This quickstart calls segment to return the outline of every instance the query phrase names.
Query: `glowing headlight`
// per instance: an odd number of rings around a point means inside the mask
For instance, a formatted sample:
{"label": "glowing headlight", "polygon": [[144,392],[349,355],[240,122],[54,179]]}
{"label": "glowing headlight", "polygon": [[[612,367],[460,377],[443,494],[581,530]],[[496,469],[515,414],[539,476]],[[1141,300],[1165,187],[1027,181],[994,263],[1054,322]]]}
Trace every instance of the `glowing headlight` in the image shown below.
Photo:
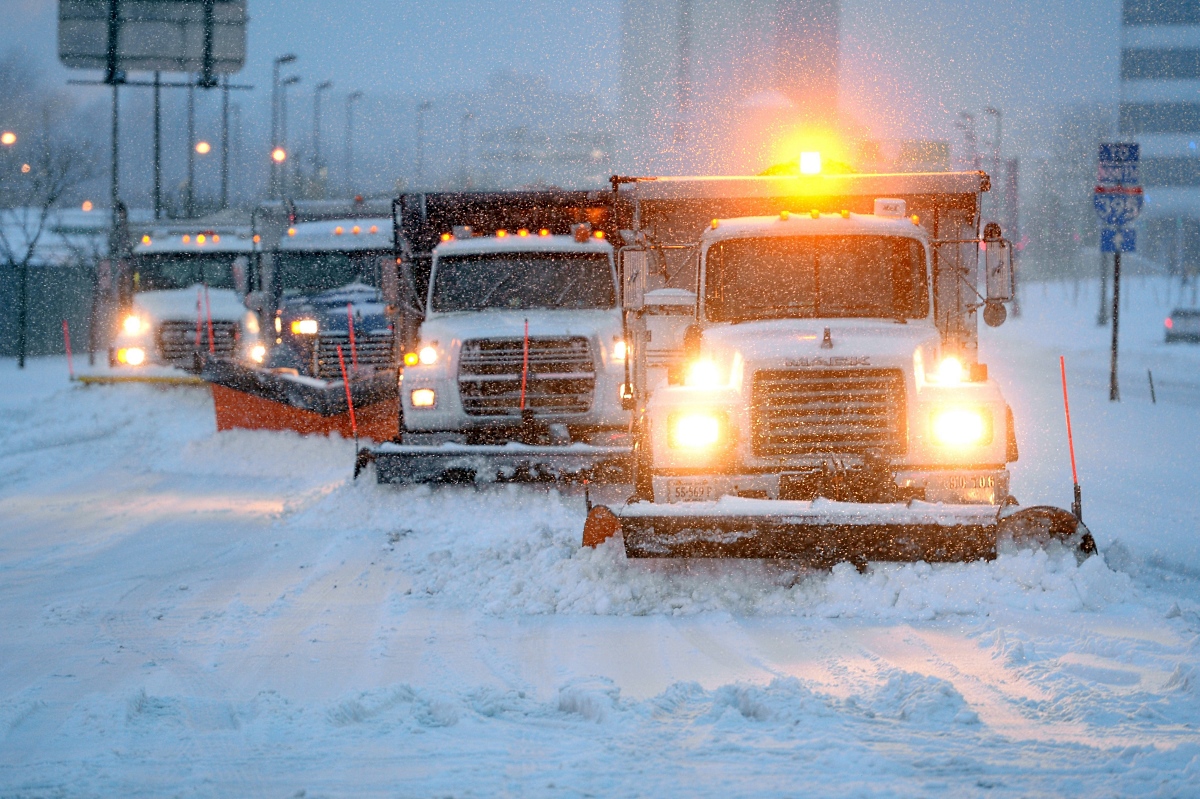
{"label": "glowing headlight", "polygon": [[415,408],[431,408],[435,406],[436,398],[436,393],[433,389],[423,388],[413,390],[410,395],[411,404]]}
{"label": "glowing headlight", "polygon": [[681,414],[672,418],[669,428],[669,443],[673,448],[694,449],[706,449],[715,445],[721,440],[721,418],[715,413],[704,411],[695,411]]}
{"label": "glowing headlight", "polygon": [[432,346],[425,346],[420,349],[418,353],[418,360],[423,365],[432,365],[436,363],[438,359],[438,350]]}
{"label": "glowing headlight", "polygon": [[702,388],[714,388],[722,384],[719,369],[713,361],[705,359],[701,359],[692,362],[687,369],[684,382],[686,386]]}
{"label": "glowing headlight", "polygon": [[134,347],[129,348],[122,348],[117,350],[117,358],[118,362],[134,366],[141,365],[145,360],[145,352],[142,348]]}
{"label": "glowing headlight", "polygon": [[623,362],[627,356],[627,344],[623,341],[617,341],[614,345],[612,357],[615,362]]}
{"label": "glowing headlight", "polygon": [[126,334],[136,335],[141,332],[143,324],[139,316],[135,315],[128,315],[123,321],[123,328]]}
{"label": "glowing headlight", "polygon": [[942,359],[938,365],[936,375],[936,379],[939,384],[946,385],[956,385],[962,382],[965,372],[963,364],[959,359],[952,356],[949,356]]}
{"label": "glowing headlight", "polygon": [[985,445],[992,441],[992,418],[990,412],[981,408],[950,408],[934,412],[931,422],[932,439],[939,445],[951,447],[965,447]]}
{"label": "glowing headlight", "polygon": [[249,356],[255,362],[261,364],[265,358],[266,350],[265,346],[261,345],[255,345],[250,349]]}
{"label": "glowing headlight", "polygon": [[314,319],[302,319],[291,322],[291,331],[293,334],[306,335],[315,335],[318,331],[318,322]]}

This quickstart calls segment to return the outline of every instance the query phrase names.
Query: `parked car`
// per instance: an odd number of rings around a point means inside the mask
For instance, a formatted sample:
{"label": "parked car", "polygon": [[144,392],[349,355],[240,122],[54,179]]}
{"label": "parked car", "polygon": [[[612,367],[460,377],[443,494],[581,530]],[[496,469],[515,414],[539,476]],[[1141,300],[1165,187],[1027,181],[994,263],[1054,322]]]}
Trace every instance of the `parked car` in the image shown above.
{"label": "parked car", "polygon": [[1183,308],[1175,308],[1164,322],[1166,343],[1183,342],[1200,343],[1200,309],[1196,308],[1187,309]]}

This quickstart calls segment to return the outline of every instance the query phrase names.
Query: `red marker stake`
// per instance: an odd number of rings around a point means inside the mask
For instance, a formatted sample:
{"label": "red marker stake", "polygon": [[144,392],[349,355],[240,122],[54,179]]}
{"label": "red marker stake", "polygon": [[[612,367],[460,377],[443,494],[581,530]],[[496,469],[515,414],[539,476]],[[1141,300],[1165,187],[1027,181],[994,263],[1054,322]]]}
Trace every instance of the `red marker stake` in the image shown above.
{"label": "red marker stake", "polygon": [[352,357],[352,372],[357,373],[357,365],[356,346],[352,303],[348,303],[347,307],[348,323],[349,339]]}
{"label": "red marker stake", "polygon": [[68,322],[65,318],[62,322],[62,326],[66,355],[67,355],[68,367],[70,380],[74,380],[73,364]]}
{"label": "red marker stake", "polygon": [[215,354],[213,328],[213,324],[210,305],[208,288],[206,284],[204,287],[204,295],[207,326],[208,344],[209,354]]}
{"label": "red marker stake", "polygon": [[339,359],[339,364],[343,380],[353,435],[356,442],[356,451],[358,436],[354,408],[351,394],[351,390],[346,371],[342,347],[338,345],[336,347]]}
{"label": "red marker stake", "polygon": [[529,329],[528,320],[526,319],[524,325],[523,354],[523,364],[520,394],[520,410],[524,412],[525,404],[528,370],[529,348]]}
{"label": "red marker stake", "polygon": [[1060,369],[1062,381],[1065,414],[1073,481],[1074,496],[1072,511],[1078,520],[1082,523],[1081,498],[1081,491],[1078,479],[1069,406],[1067,383],[1065,369],[1065,358],[1060,355]]}

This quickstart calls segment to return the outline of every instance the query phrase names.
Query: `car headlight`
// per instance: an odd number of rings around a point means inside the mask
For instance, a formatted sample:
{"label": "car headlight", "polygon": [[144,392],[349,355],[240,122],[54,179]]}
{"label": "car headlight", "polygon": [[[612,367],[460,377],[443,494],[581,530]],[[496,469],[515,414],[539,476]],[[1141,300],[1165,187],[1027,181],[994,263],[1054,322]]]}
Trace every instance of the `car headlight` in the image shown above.
{"label": "car headlight", "polygon": [[669,443],[672,448],[695,450],[709,449],[720,443],[723,436],[723,417],[716,412],[700,410],[684,412],[672,416],[669,423]]}
{"label": "car headlight", "polygon": [[690,363],[686,369],[684,383],[687,387],[708,388],[716,388],[722,384],[720,370],[714,361],[707,359],[699,359]]}
{"label": "car headlight", "polygon": [[141,332],[143,328],[143,322],[139,316],[135,314],[131,314],[124,319],[122,325],[124,332],[131,335],[135,335]]}
{"label": "car headlight", "polygon": [[410,399],[411,403],[414,408],[431,408],[435,406],[436,402],[436,394],[435,390],[427,388],[413,390],[410,395]]}
{"label": "car headlight", "polygon": [[131,347],[129,348],[121,348],[117,350],[117,358],[118,362],[134,366],[142,365],[145,361],[145,353],[144,349],[137,347]]}
{"label": "car headlight", "polygon": [[934,412],[931,419],[931,431],[934,442],[942,446],[959,448],[985,445],[991,442],[993,434],[993,424],[991,412],[983,408],[969,408],[960,407],[942,409]]}
{"label": "car headlight", "polygon": [[318,331],[318,322],[314,319],[299,319],[291,322],[291,333],[301,335],[316,335]]}
{"label": "car headlight", "polygon": [[264,360],[266,352],[266,349],[264,345],[258,344],[260,345],[255,345],[250,348],[249,355],[250,359],[257,363],[261,364]]}

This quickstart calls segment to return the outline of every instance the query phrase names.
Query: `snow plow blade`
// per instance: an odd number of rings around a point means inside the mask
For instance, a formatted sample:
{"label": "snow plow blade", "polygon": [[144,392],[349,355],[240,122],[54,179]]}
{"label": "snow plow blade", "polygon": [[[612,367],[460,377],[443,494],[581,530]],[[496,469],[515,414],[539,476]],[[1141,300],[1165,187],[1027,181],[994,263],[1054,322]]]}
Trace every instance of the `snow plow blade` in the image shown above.
{"label": "snow plow blade", "polygon": [[950,505],[919,502],[890,504],[847,503],[820,499],[813,501],[764,500],[724,497],[717,501],[664,504],[641,502],[616,507],[596,506],[590,510],[584,533],[584,546],[595,546],[620,531],[628,557],[750,558],[794,560],[816,568],[827,568],[844,561],[861,566],[870,561],[956,562],[994,558],[1001,541],[1043,546],[1055,539],[1085,555],[1096,551],[1088,529],[1066,510],[1042,506],[1021,509],[982,505]]}
{"label": "snow plow blade", "polygon": [[383,443],[371,449],[371,458],[375,462],[377,482],[407,484],[452,481],[496,482],[501,481],[618,478],[627,473],[631,449],[623,446],[599,446],[579,443],[559,445],[529,445],[518,443],[483,445],[448,443],[437,445],[414,445]]}

